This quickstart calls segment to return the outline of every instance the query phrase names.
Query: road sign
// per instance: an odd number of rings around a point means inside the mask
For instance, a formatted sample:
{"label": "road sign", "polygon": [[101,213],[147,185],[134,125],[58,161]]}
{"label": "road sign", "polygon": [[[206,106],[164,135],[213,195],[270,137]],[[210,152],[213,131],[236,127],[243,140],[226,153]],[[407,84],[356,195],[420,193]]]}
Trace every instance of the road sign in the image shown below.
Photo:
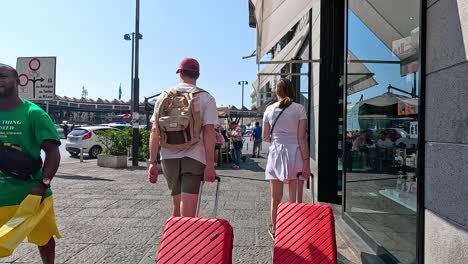
{"label": "road sign", "polygon": [[56,80],[56,57],[18,57],[16,68],[19,75],[19,83],[18,92],[20,97],[31,100],[52,100],[55,98]]}

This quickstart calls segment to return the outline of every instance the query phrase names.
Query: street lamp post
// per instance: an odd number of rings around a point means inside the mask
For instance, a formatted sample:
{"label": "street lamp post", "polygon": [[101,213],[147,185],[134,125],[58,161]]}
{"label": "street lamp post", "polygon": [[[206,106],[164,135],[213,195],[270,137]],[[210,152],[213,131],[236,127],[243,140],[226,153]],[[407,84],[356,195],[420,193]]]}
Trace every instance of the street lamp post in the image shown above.
{"label": "street lamp post", "polygon": [[246,81],[240,81],[239,80],[238,85],[242,85],[242,106],[241,106],[243,109],[244,105],[244,85],[248,85],[248,82]]}
{"label": "street lamp post", "polygon": [[130,99],[131,105],[131,113],[133,113],[133,94],[134,86],[133,82],[134,74],[134,32],[127,34],[124,35],[124,39],[128,41],[132,40],[131,66],[131,101]]}
{"label": "street lamp post", "polygon": [[[132,119],[133,132],[132,155],[132,166],[138,166],[139,158],[139,143],[140,139],[139,130],[139,41],[139,37],[136,38],[134,38],[135,46],[135,70],[133,82],[133,87],[134,87],[132,95],[133,99],[132,103],[133,105]],[[140,37],[139,26],[140,4],[140,0],[136,0],[135,28],[135,35]]]}
{"label": "street lamp post", "polygon": [[[242,100],[241,113],[242,113],[244,106],[244,85],[248,85],[248,82],[246,81],[240,81],[239,80],[238,85],[242,85]],[[243,126],[243,116],[241,119],[241,123]]]}
{"label": "street lamp post", "polygon": [[[134,111],[133,104],[134,83],[133,84],[134,72],[134,67],[135,41],[135,32],[133,32],[124,35],[124,39],[128,41],[132,40],[132,47],[131,66],[131,101],[130,99],[131,105],[131,113],[135,112]],[[142,39],[142,34],[140,34],[138,39]]]}

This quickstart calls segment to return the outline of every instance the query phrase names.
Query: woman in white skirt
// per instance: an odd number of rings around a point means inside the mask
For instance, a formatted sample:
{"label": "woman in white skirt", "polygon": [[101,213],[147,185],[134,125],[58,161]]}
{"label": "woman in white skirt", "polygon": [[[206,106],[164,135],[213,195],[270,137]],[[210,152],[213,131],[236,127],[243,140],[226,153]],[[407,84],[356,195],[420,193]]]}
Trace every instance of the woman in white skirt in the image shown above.
{"label": "woman in white skirt", "polygon": [[[291,81],[287,79],[282,79],[277,82],[276,91],[278,102],[268,106],[264,113],[263,122],[264,127],[262,136],[264,141],[271,142],[265,174],[267,179],[271,184],[271,218],[272,224],[269,229],[270,234],[274,239],[274,229],[276,222],[277,208],[283,197],[283,185],[288,183],[289,189],[289,200],[294,203],[296,199],[296,191],[299,187],[299,202],[302,202],[303,184],[310,172],[309,150],[306,135],[307,119],[305,110],[303,106],[293,102],[295,90]],[[297,187],[297,174],[302,172],[302,176]]]}

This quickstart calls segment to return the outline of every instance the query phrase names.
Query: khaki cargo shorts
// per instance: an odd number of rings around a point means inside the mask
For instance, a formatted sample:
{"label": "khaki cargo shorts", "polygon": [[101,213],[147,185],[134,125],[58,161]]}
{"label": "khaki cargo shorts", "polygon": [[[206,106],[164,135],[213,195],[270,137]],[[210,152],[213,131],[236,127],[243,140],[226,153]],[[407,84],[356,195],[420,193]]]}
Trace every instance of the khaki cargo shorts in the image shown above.
{"label": "khaki cargo shorts", "polygon": [[168,187],[171,191],[171,195],[174,196],[180,194],[181,192],[185,193],[198,194],[200,186],[201,180],[204,174],[205,165],[199,161],[186,157],[179,159],[167,159],[161,161],[163,170],[163,173],[168,185]]}

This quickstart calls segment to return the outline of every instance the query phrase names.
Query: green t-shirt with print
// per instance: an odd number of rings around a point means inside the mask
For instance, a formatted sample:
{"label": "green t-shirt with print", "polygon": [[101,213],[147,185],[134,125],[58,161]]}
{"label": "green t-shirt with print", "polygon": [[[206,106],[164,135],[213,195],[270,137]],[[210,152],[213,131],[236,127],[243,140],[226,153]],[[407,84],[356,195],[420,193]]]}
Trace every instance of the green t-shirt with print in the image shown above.
{"label": "green t-shirt with print", "polygon": [[[0,111],[0,141],[4,143],[10,143],[19,146],[23,152],[30,154],[33,158],[39,158],[41,154],[41,146],[44,141],[49,140],[55,141],[60,145],[60,139],[54,124],[48,114],[41,108],[35,104],[27,100],[23,100],[23,103],[15,109],[8,111]],[[34,176],[34,180],[23,181],[12,177],[0,171],[0,206],[4,206],[17,205],[30,193],[33,188],[37,186],[42,177],[42,168]],[[48,189],[45,196],[49,196],[53,193]]]}

